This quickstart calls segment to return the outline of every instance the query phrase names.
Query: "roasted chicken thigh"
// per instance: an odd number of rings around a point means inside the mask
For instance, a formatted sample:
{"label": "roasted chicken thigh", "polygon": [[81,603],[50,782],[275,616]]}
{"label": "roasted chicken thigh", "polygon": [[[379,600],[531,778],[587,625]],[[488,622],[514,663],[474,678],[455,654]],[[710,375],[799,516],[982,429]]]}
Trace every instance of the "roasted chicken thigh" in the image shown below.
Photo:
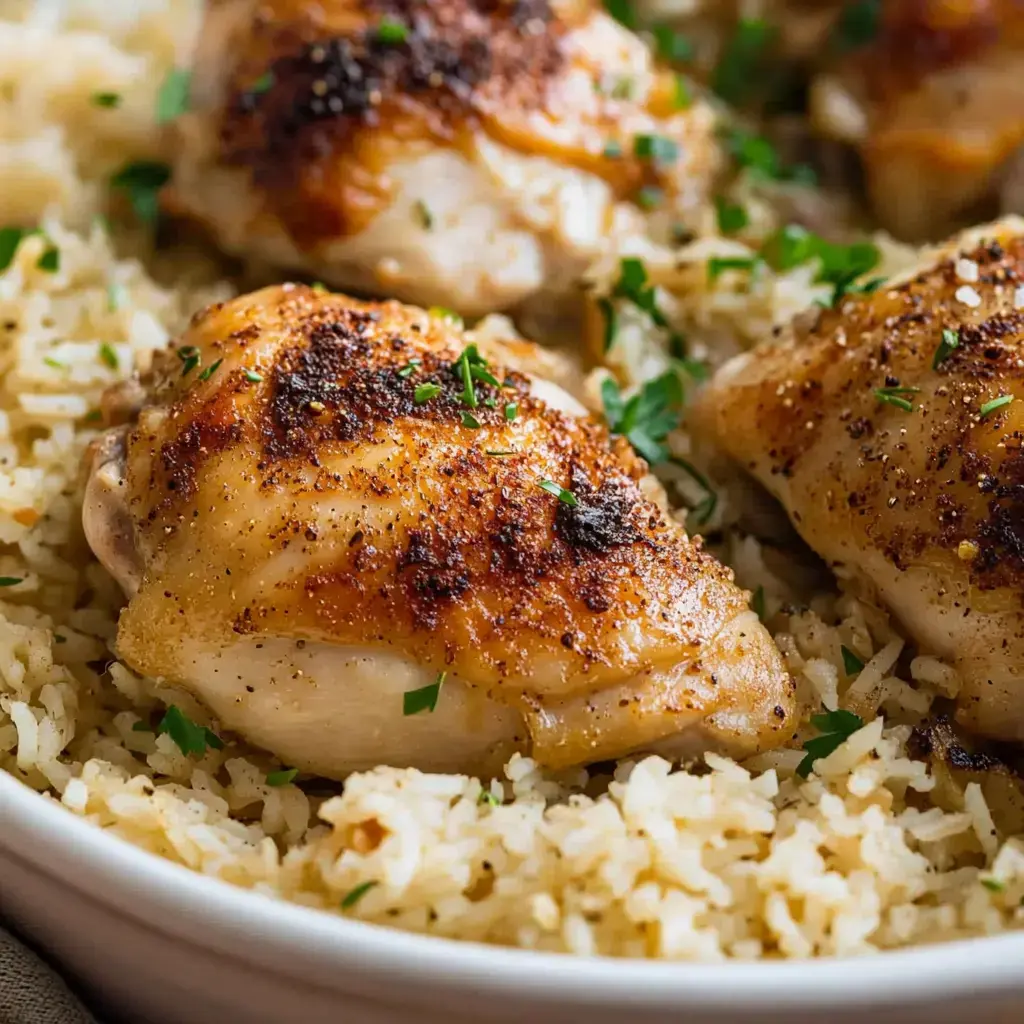
{"label": "roasted chicken thigh", "polygon": [[336,286],[448,306],[470,316],[505,308],[544,293],[544,302],[570,294],[581,271],[620,235],[666,236],[706,194],[718,161],[712,109],[704,102],[691,102],[675,75],[654,65],[647,46],[590,0],[321,0],[220,0],[211,4],[194,62],[189,111],[176,122],[180,144],[168,204],[206,224],[226,251],[305,271]]}
{"label": "roasted chicken thigh", "polygon": [[881,597],[925,651],[953,660],[964,676],[958,711],[962,724],[992,737],[1024,741],[1024,309],[1024,221],[1014,219],[964,235],[927,259],[917,271],[866,296],[847,297],[836,307],[784,329],[778,337],[724,366],[703,398],[697,414],[720,444],[779,498],[806,541],[842,575]]}
{"label": "roasted chicken thigh", "polygon": [[157,369],[136,422],[113,429],[96,447],[84,510],[86,533],[97,554],[130,596],[119,623],[117,652],[134,669],[190,689],[229,727],[298,767],[331,776],[384,763],[440,770],[495,770],[517,749],[557,767],[654,747],[675,753],[712,747],[743,754],[780,742],[793,732],[791,684],[773,642],[726,570],[645,494],[646,468],[622,439],[615,442],[562,391],[510,368],[499,349],[480,346],[445,319],[396,303],[370,304],[285,284],[206,310]]}

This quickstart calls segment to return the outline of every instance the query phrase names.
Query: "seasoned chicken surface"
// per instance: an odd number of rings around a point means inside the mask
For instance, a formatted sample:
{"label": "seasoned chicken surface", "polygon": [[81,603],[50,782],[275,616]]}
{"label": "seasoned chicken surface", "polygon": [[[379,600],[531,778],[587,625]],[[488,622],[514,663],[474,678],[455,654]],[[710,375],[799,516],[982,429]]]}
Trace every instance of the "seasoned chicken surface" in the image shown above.
{"label": "seasoned chicken surface", "polygon": [[859,147],[874,211],[883,226],[904,238],[934,240],[976,217],[979,207],[997,209],[1001,192],[1007,212],[1024,212],[1024,163],[1017,155],[1024,142],[1024,2],[1017,0],[909,0],[882,4],[878,35],[836,65],[832,54],[812,92],[811,119],[821,132]]}
{"label": "seasoned chicken surface", "polygon": [[[621,438],[615,443],[564,391],[501,365],[496,348],[481,351],[447,321],[398,303],[368,304],[287,284],[240,298],[201,314],[165,362],[133,427],[115,428],[97,450],[86,498],[85,528],[94,550],[131,596],[119,623],[117,653],[137,671],[185,686],[204,699],[225,725],[303,769],[333,776],[383,763],[439,770],[494,770],[517,749],[555,767],[620,755],[640,747],[683,751],[711,746],[742,754],[782,741],[792,730],[792,689],[776,647],[726,570],[644,493],[646,467]],[[402,714],[410,693],[433,685],[444,674],[434,711]]]}
{"label": "seasoned chicken surface", "polygon": [[472,315],[512,306],[532,296],[565,296],[587,264],[617,237],[647,232],[663,238],[707,192],[718,158],[712,110],[680,93],[675,75],[654,66],[648,48],[590,0],[321,0],[222,0],[212,3],[195,59],[190,112],[179,119],[180,149],[169,199],[171,207],[206,223],[226,251],[305,271],[337,286],[447,306]]}
{"label": "seasoned chicken surface", "polygon": [[961,237],[928,259],[918,271],[867,296],[847,297],[839,306],[784,330],[778,338],[725,365],[703,398],[697,416],[724,449],[749,469],[784,505],[804,539],[840,573],[879,594],[923,649],[955,661],[965,679],[958,710],[961,723],[980,733],[1003,739],[1024,740],[1024,323],[1024,220],[1012,219]]}

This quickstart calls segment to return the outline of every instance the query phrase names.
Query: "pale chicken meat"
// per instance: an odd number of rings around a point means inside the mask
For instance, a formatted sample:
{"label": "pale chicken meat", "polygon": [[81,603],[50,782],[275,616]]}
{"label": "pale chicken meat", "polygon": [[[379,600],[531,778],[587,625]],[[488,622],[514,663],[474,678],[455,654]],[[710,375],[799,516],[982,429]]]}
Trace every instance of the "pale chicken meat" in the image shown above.
{"label": "pale chicken meat", "polygon": [[839,306],[796,321],[774,339],[724,365],[702,399],[696,418],[718,443],[778,497],[807,543],[856,588],[886,604],[923,651],[952,660],[964,678],[957,711],[962,725],[995,738],[1024,741],[1024,265],[1024,221],[1011,219],[964,235],[927,257],[918,269],[868,295],[844,298]]}
{"label": "pale chicken meat", "polygon": [[644,234],[661,241],[706,198],[720,159],[712,108],[689,97],[674,74],[655,65],[647,46],[590,0],[321,0],[222,0],[211,4],[195,55],[189,111],[177,120],[177,157],[166,205],[203,223],[226,251],[302,271],[338,287],[445,306],[471,316],[535,300],[534,306],[572,300],[580,273],[619,238]]}
{"label": "pale chicken meat", "polygon": [[652,748],[680,754],[712,747],[742,755],[786,740],[795,728],[792,687],[776,647],[730,575],[645,492],[646,466],[556,386],[509,368],[529,348],[476,347],[450,322],[398,303],[368,304],[288,284],[247,295],[201,314],[156,372],[136,422],[114,428],[96,448],[83,512],[87,538],[130,598],[119,621],[116,651],[135,670],[191,690],[225,726],[301,768],[334,777],[382,763],[436,770],[494,771],[516,750],[558,767]]}

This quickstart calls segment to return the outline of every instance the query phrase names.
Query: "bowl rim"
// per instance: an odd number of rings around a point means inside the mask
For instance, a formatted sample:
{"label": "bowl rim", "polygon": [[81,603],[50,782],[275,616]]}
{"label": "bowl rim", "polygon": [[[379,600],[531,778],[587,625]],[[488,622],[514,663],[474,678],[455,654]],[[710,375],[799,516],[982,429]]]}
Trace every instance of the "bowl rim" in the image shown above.
{"label": "bowl rim", "polygon": [[[798,1011],[901,1006],[1024,990],[1024,931],[890,951],[874,956],[812,960],[699,962],[636,960],[536,952],[417,934],[348,919],[254,892],[166,860],[91,824],[0,769],[0,847],[42,873],[131,918],[187,944],[260,965],[292,978],[311,977],[344,993],[358,989],[375,996],[386,990],[394,1001],[409,1002],[426,991],[561,1005],[566,1008],[624,1006],[639,1010],[691,1008],[714,1012]],[[396,990],[396,979],[405,981],[405,993]]]}

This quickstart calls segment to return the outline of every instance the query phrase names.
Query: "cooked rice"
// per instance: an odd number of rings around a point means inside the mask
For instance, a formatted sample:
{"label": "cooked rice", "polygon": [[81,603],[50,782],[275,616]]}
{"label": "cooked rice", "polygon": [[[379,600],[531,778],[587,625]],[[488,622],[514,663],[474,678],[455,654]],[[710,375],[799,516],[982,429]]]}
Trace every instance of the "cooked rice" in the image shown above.
{"label": "cooked rice", "polygon": [[[105,386],[147,362],[196,307],[230,291],[229,286],[157,285],[144,263],[118,254],[98,215],[108,213],[106,179],[127,160],[160,157],[165,143],[151,116],[154,92],[166,70],[186,53],[199,10],[196,0],[119,4],[5,4],[12,20],[0,24],[0,224],[41,225],[0,278],[0,575],[24,581],[0,590],[0,767],[87,820],[165,858],[267,895],[403,929],[543,950],[694,960],[841,955],[994,932],[1019,924],[1024,893],[1024,844],[998,834],[980,785],[938,792],[930,766],[907,751],[913,722],[960,686],[953,668],[921,652],[902,674],[903,641],[879,609],[846,593],[805,593],[802,568],[735,534],[724,552],[744,586],[764,588],[767,615],[808,705],[885,711],[800,778],[801,742],[740,765],[712,755],[684,770],[656,757],[618,764],[612,778],[581,771],[546,776],[530,759],[516,756],[494,782],[383,767],[349,778],[340,795],[312,796],[295,784],[267,785],[273,759],[236,741],[196,759],[184,756],[170,738],[132,729],[171,699],[200,721],[204,709],[110,659],[121,593],[89,555],[80,529],[79,460],[95,431],[90,417]],[[745,344],[818,297],[807,268],[762,276],[747,291],[726,276],[710,289],[703,264],[709,255],[749,255],[747,245],[715,236],[712,217],[696,241],[680,253],[642,251],[666,304],[720,360],[735,336]],[[635,380],[659,371],[665,362],[651,323],[624,327],[621,369]],[[128,97],[117,109],[98,108],[89,97],[107,89]],[[843,645],[866,664],[854,682],[844,673]],[[61,252],[56,273],[35,265],[48,244]],[[590,275],[596,288],[606,287],[615,269],[613,260]],[[729,525],[736,509],[724,500],[714,523]],[[700,447],[682,432],[672,442],[682,454]],[[762,201],[754,217],[769,232],[772,212]],[[893,268],[907,262],[906,250],[889,248]],[[118,228],[118,246],[137,245]]]}

